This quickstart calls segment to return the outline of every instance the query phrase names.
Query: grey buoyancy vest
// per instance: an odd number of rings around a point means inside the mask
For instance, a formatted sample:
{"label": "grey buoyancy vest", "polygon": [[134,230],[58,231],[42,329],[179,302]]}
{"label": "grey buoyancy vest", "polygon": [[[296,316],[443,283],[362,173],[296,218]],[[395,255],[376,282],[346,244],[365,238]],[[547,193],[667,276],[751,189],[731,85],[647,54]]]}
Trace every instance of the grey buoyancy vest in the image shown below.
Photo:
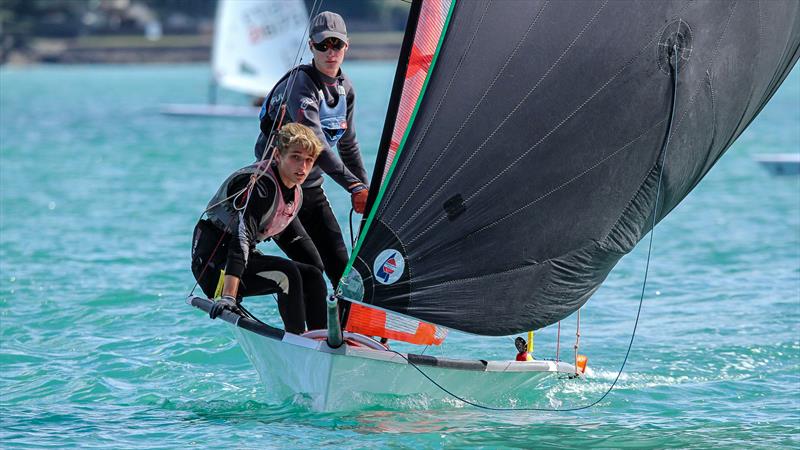
{"label": "grey buoyancy vest", "polygon": [[341,79],[338,80],[336,86],[337,98],[331,100],[334,106],[329,105],[324,88],[324,83],[316,69],[310,65],[300,65],[287,72],[275,85],[265,99],[259,112],[260,128],[260,133],[254,149],[254,153],[257,160],[261,159],[268,141],[268,137],[273,130],[274,122],[278,118],[270,116],[269,112],[273,110],[275,115],[279,114],[279,106],[285,99],[284,92],[274,92],[284,83],[288,83],[289,76],[299,71],[304,72],[311,80],[317,91],[317,102],[319,106],[319,115],[320,125],[329,147],[334,147],[347,130],[347,106],[346,91]]}
{"label": "grey buoyancy vest", "polygon": [[[294,199],[288,203],[284,201],[281,185],[277,180],[272,167],[268,167],[263,176],[270,180],[274,184],[276,189],[272,204],[264,215],[260,218],[256,238],[259,243],[283,231],[296,216],[300,209],[302,202],[302,189],[298,187],[294,189]],[[260,170],[267,162],[263,161],[242,168],[236,171],[225,180],[209,202],[207,212],[208,219],[220,229],[229,232],[238,226],[239,211],[234,208],[234,202],[244,202],[244,194],[228,199],[228,191],[231,184],[235,180],[242,176],[249,176]],[[251,201],[257,200],[257,197],[252,197]],[[255,192],[250,195],[257,195]]]}

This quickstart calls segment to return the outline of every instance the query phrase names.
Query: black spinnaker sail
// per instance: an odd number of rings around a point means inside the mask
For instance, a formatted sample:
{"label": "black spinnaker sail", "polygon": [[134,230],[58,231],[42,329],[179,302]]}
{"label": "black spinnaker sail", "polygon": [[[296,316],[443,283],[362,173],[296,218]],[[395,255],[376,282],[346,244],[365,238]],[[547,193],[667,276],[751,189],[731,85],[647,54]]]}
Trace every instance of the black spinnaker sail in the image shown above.
{"label": "black spinnaker sail", "polygon": [[[373,190],[379,186],[340,290],[344,298],[462,331],[486,335],[507,335],[550,325],[576,311],[595,292],[617,262],[650,230],[655,210],[657,222],[672,210],[696,185],[760,111],[797,61],[800,44],[800,2],[792,0],[752,1],[560,1],[422,0],[420,4],[447,12],[434,54],[427,61],[425,80],[412,114],[384,133],[404,130],[395,155],[380,148],[387,160],[377,162]],[[672,134],[666,159],[661,158],[666,134]],[[655,198],[660,174],[662,178],[658,206]],[[675,87],[675,60],[680,70]],[[672,94],[678,99],[672,116]]]}

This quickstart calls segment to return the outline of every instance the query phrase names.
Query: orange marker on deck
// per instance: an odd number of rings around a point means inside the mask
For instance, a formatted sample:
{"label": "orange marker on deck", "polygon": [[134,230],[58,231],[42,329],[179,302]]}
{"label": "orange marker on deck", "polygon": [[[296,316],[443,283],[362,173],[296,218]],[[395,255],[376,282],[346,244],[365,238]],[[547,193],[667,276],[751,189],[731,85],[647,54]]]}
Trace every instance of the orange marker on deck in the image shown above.
{"label": "orange marker on deck", "polygon": [[576,370],[580,371],[580,373],[585,373],[587,364],[588,362],[588,357],[585,355],[578,354],[576,357],[576,365],[575,363]]}

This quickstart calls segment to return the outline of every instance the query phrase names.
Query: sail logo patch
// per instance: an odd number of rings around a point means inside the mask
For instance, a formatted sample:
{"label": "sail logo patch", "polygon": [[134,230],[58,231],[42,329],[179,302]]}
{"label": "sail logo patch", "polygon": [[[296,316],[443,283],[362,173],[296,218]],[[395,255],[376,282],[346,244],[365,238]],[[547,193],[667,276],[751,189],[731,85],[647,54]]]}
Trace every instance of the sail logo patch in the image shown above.
{"label": "sail logo patch", "polygon": [[373,272],[377,281],[382,284],[387,285],[396,282],[402,275],[404,270],[405,264],[404,258],[399,251],[392,249],[386,249],[379,254],[376,258],[373,265]]}

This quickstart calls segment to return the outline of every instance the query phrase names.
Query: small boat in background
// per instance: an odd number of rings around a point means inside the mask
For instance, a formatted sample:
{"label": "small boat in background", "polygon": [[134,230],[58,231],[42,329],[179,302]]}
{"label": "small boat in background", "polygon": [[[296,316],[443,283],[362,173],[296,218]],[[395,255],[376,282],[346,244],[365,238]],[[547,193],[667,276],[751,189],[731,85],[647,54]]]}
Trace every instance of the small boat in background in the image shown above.
{"label": "small boat in background", "polygon": [[[168,115],[218,117],[257,117],[260,109],[259,99],[265,95],[285,72],[294,65],[305,37],[296,31],[307,28],[308,13],[302,0],[219,0],[215,21],[215,31],[212,53],[212,77],[208,104],[163,104],[160,113]],[[215,103],[218,87],[250,96],[254,101],[249,105],[228,105]]]}
{"label": "small boat in background", "polygon": [[781,175],[800,175],[800,153],[782,153],[780,154],[762,154],[754,156],[754,159],[772,175],[780,176]]}

